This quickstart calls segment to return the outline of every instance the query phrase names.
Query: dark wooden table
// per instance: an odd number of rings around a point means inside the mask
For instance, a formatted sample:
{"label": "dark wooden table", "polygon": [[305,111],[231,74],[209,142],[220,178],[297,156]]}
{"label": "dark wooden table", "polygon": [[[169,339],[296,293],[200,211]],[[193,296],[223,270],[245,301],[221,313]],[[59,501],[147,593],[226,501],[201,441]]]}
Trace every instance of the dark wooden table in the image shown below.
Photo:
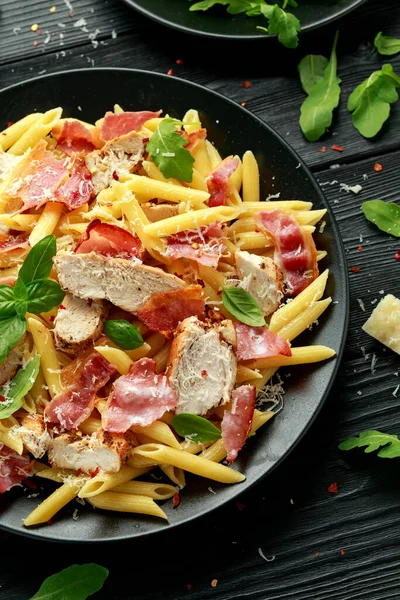
{"label": "dark wooden table", "polygon": [[[45,73],[91,66],[134,67],[165,73],[172,68],[175,75],[204,85],[247,105],[248,109],[271,124],[293,145],[314,172],[334,210],[346,248],[351,284],[350,330],[343,363],[333,392],[310,431],[278,471],[236,502],[175,533],[133,543],[94,546],[60,545],[40,543],[1,532],[0,597],[5,600],[25,600],[34,594],[45,577],[72,563],[97,562],[110,569],[110,576],[98,598],[113,600],[247,599],[252,600],[391,600],[400,598],[400,479],[399,462],[338,452],[338,442],[369,427],[400,434],[400,394],[394,393],[399,383],[399,357],[364,334],[360,327],[384,292],[400,296],[400,263],[394,257],[400,243],[366,222],[359,207],[366,199],[400,200],[400,104],[393,107],[390,121],[373,141],[363,140],[354,129],[345,104],[351,89],[387,61],[400,73],[400,55],[385,60],[374,51],[373,39],[378,30],[400,37],[400,8],[397,0],[369,0],[364,6],[335,25],[302,37],[300,51],[286,51],[273,42],[233,44],[217,44],[167,30],[136,14],[118,0],[72,0],[73,17],[62,0],[0,0],[0,88]],[[314,145],[305,141],[298,127],[299,106],[303,98],[296,71],[298,60],[308,52],[328,54],[336,26],[341,30],[338,53],[343,99],[330,134]],[[359,195],[340,190],[340,183],[363,185]],[[344,146],[343,154],[330,149],[334,143]],[[33,23],[40,24],[41,35],[30,31]],[[337,483],[338,494],[327,491],[331,483]],[[243,79],[253,82],[249,89],[242,88]],[[375,162],[382,164],[383,171],[374,171]],[[57,11],[49,11],[54,1]],[[325,144],[327,152],[317,152]],[[364,303],[364,313],[357,299]]]}

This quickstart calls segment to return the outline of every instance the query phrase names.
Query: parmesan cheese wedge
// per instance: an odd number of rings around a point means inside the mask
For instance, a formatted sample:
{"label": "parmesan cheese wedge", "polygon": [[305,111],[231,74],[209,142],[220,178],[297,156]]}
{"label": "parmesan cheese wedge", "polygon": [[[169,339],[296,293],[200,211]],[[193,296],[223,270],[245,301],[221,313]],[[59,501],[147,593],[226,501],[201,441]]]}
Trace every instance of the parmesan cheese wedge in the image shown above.
{"label": "parmesan cheese wedge", "polygon": [[400,355],[400,300],[389,293],[382,299],[373,311],[371,315],[362,328],[367,333]]}

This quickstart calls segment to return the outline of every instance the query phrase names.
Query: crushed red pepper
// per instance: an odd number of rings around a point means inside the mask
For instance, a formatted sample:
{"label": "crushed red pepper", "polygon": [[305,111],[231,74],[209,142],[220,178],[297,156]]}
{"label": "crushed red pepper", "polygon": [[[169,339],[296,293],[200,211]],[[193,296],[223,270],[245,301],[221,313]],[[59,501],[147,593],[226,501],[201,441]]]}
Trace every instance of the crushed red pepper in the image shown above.
{"label": "crushed red pepper", "polygon": [[241,101],[241,106],[244,107],[248,104],[246,103],[248,102],[244,101],[242,103]]}
{"label": "crushed red pepper", "polygon": [[183,64],[183,60],[179,58],[179,59],[176,60],[176,64],[181,65]]}
{"label": "crushed red pepper", "polygon": [[6,400],[5,396],[4,395],[0,395],[0,402],[5,402]]}
{"label": "crushed red pepper", "polygon": [[176,492],[173,497],[172,506],[173,509],[177,508],[180,505],[181,499],[179,492]]}
{"label": "crushed red pepper", "polygon": [[374,170],[377,172],[379,172],[383,170],[383,166],[379,163],[375,163],[374,166]]}
{"label": "crushed red pepper", "polygon": [[333,493],[338,493],[338,487],[336,482],[335,482],[328,486],[328,492]]}
{"label": "crushed red pepper", "polygon": [[400,261],[400,248],[395,255],[395,257],[394,255],[395,260]]}
{"label": "crushed red pepper", "polygon": [[168,70],[167,75],[171,76],[175,73],[174,72],[172,68]]}
{"label": "crushed red pepper", "polygon": [[10,126],[14,125],[14,122],[13,121],[9,121],[7,124],[7,128],[12,127]]}
{"label": "crushed red pepper", "polygon": [[344,151],[344,147],[339,145],[334,144],[333,146],[332,144],[332,150],[339,151],[337,152],[342,152]]}
{"label": "crushed red pepper", "polygon": [[252,82],[248,80],[246,80],[242,82],[242,87],[246,89],[250,88],[252,86]]}
{"label": "crushed red pepper", "polygon": [[346,553],[344,550],[340,550],[340,553],[343,557]]}
{"label": "crushed red pepper", "polygon": [[318,152],[323,153],[325,153],[327,150],[326,146],[324,146],[320,148],[319,147]]}
{"label": "crushed red pepper", "polygon": [[360,271],[360,268],[355,266],[351,266],[351,268],[352,272],[357,273]]}
{"label": "crushed red pepper", "polygon": [[363,251],[363,247],[360,245],[359,247],[358,245],[358,250],[359,252]]}
{"label": "crushed red pepper", "polygon": [[188,583],[187,585],[186,583],[186,587],[189,591],[190,590],[193,588],[192,584]]}
{"label": "crushed red pepper", "polygon": [[38,45],[38,41],[34,41],[33,44],[34,47],[37,47]]}
{"label": "crushed red pepper", "polygon": [[316,556],[318,558],[320,555],[319,551],[318,553],[317,551],[315,554],[315,558]]}

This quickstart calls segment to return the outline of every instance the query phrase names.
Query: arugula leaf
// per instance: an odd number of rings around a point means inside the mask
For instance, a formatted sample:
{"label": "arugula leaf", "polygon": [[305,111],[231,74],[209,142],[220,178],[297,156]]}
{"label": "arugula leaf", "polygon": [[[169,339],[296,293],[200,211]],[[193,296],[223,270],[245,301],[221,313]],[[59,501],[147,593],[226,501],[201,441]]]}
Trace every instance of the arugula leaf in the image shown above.
{"label": "arugula leaf", "polygon": [[376,225],[379,229],[396,237],[400,237],[400,206],[395,203],[390,203],[379,200],[372,200],[362,203],[362,209],[364,214],[368,220]]}
{"label": "arugula leaf", "polygon": [[147,145],[146,149],[152,158],[154,162],[160,169],[165,178],[175,178],[181,181],[188,182],[192,182],[194,159],[188,150],[183,147],[188,143],[177,131],[176,127],[181,123],[175,119],[167,118],[161,121]]}
{"label": "arugula leaf", "polygon": [[380,31],[376,36],[374,40],[374,44],[379,54],[384,55],[392,55],[397,54],[400,50],[400,39],[388,36],[383,35]]}
{"label": "arugula leaf", "polygon": [[109,320],[104,323],[104,332],[116,345],[125,350],[132,350],[141,347],[144,342],[139,330],[126,320],[120,319],[122,320]]}
{"label": "arugula leaf", "polygon": [[321,55],[314,55],[310,54],[303,57],[298,66],[298,69],[302,86],[304,91],[307,95],[311,93],[312,88],[323,79],[326,68],[329,62],[327,58]]}
{"label": "arugula leaf", "polygon": [[316,141],[324,134],[327,128],[331,125],[333,117],[333,110],[338,106],[341,92],[340,85],[340,80],[337,76],[337,66],[336,49],[338,37],[338,32],[336,32],[330,59],[325,69],[323,78],[311,88],[308,96],[301,106],[300,126],[305,136],[308,141]]}
{"label": "arugula leaf", "polygon": [[364,453],[370,453],[382,448],[378,453],[377,456],[383,458],[393,458],[400,457],[400,441],[397,435],[392,435],[380,432],[376,430],[371,430],[360,433],[359,437],[352,437],[340,443],[339,446],[339,450],[348,450],[365,447]]}
{"label": "arugula leaf", "polygon": [[31,281],[26,287],[28,296],[27,301],[27,311],[37,314],[49,311],[57,307],[61,303],[65,296],[65,292],[61,288],[58,282],[46,279]]}
{"label": "arugula leaf", "polygon": [[15,314],[15,315],[0,319],[0,365],[4,362],[9,352],[24,334],[26,330],[26,319]]}
{"label": "arugula leaf", "polygon": [[27,255],[19,272],[18,277],[19,280],[26,284],[38,279],[47,279],[53,266],[52,258],[56,255],[56,239],[55,235],[48,235],[33,246]]}
{"label": "arugula leaf", "polygon": [[90,596],[101,589],[109,573],[107,569],[94,563],[80,565],[73,565],[47,578],[41,586],[39,590],[30,600],[85,600]]}
{"label": "arugula leaf", "polygon": [[383,125],[390,115],[390,104],[394,103],[399,99],[395,88],[400,87],[400,79],[393,71],[391,64],[386,64],[380,70],[373,73],[353,91],[348,100],[348,109],[352,114],[353,125],[365,138],[372,138],[380,131]]}
{"label": "arugula leaf", "polygon": [[25,396],[31,389],[35,381],[39,371],[40,363],[40,356],[38,355],[29,361],[25,367],[20,369],[11,382],[0,389],[0,394],[5,400],[0,403],[0,419],[4,419],[9,417],[23,405],[23,400]]}
{"label": "arugula leaf", "polygon": [[222,300],[225,307],[236,319],[250,326],[265,326],[265,318],[259,306],[251,295],[243,289],[234,287],[222,287]]}
{"label": "arugula leaf", "polygon": [[269,34],[278,34],[278,39],[282,44],[288,48],[296,48],[299,42],[298,33],[301,29],[299,20],[291,13],[289,13],[282,9],[279,5],[275,4],[270,19],[268,29]]}
{"label": "arugula leaf", "polygon": [[192,11],[205,11],[211,8],[215,5],[228,5],[230,2],[230,0],[202,0],[190,6],[189,10]]}
{"label": "arugula leaf", "polygon": [[14,315],[16,311],[16,303],[14,297],[14,291],[12,287],[7,285],[2,285],[1,283],[0,288],[0,312],[1,318]]}
{"label": "arugula leaf", "polygon": [[195,442],[202,443],[221,438],[221,431],[206,419],[199,416],[188,413],[181,413],[181,414],[174,416],[172,420],[172,426],[179,435]]}

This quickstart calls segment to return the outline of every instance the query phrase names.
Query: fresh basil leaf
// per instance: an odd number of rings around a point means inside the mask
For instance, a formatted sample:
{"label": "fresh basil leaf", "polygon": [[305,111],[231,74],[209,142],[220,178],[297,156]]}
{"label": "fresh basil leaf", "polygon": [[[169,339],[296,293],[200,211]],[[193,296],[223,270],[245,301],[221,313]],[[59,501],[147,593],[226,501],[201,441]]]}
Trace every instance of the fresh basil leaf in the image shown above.
{"label": "fresh basil leaf", "polygon": [[388,36],[383,35],[380,31],[376,36],[374,40],[374,44],[379,54],[384,55],[392,55],[397,54],[400,50],[400,39]]}
{"label": "fresh basil leaf", "polygon": [[28,296],[28,292],[24,282],[21,279],[17,278],[13,289],[14,293],[14,297],[16,301],[23,302],[27,300]]}
{"label": "fresh basil leaf", "polygon": [[16,311],[16,304],[14,296],[14,291],[12,286],[5,285],[0,284],[0,319],[10,316],[15,315]]}
{"label": "fresh basil leaf", "polygon": [[392,435],[380,432],[376,430],[369,430],[359,434],[359,437],[352,437],[340,443],[339,448],[341,450],[348,450],[365,447],[364,453],[371,453],[381,448],[377,455],[378,457],[385,458],[395,458],[400,457],[400,441],[397,435]]}
{"label": "fresh basil leaf", "polygon": [[16,307],[16,314],[22,319],[24,319],[26,314],[28,310],[28,305],[27,301],[17,301],[16,304],[15,309]]}
{"label": "fresh basil leaf", "polygon": [[188,150],[183,147],[188,143],[177,131],[176,127],[181,122],[168,118],[162,120],[153,134],[147,145],[146,149],[152,158],[154,162],[160,169],[165,178],[175,178],[181,181],[188,182],[192,182],[194,159]]}
{"label": "fresh basil leaf", "polygon": [[18,279],[27,284],[35,280],[48,278],[53,265],[52,259],[56,254],[56,237],[53,235],[49,235],[44,238],[34,245],[28,253],[18,274]]}
{"label": "fresh basil leaf", "polygon": [[288,48],[296,48],[299,42],[298,33],[301,29],[299,20],[291,13],[284,11],[279,5],[275,4],[274,9],[271,14],[268,29],[269,34],[278,34],[278,39],[282,44]]}
{"label": "fresh basil leaf", "polygon": [[61,288],[58,282],[46,279],[33,281],[27,284],[28,299],[27,304],[27,311],[36,314],[49,311],[57,307],[61,303],[65,296],[65,292]]}
{"label": "fresh basil leaf", "polygon": [[303,90],[307,95],[311,93],[312,88],[324,78],[325,70],[329,62],[327,58],[321,55],[313,55],[311,54],[303,57],[298,66],[298,70]]}
{"label": "fresh basil leaf", "polygon": [[390,115],[390,105],[394,103],[398,100],[398,95],[395,88],[400,87],[400,78],[394,73],[391,65],[384,65],[382,69],[373,73],[353,91],[348,100],[348,110],[353,113],[352,116],[353,126],[366,138],[372,138],[380,131],[383,125]]}
{"label": "fresh basil leaf", "polygon": [[336,48],[338,37],[338,33],[336,33],[330,58],[325,70],[323,78],[314,86],[311,89],[308,96],[301,106],[300,126],[305,136],[308,141],[316,141],[321,137],[332,123],[333,117],[333,110],[338,106],[341,92],[340,85],[340,80],[337,76],[337,67]]}
{"label": "fresh basil leaf", "polygon": [[371,200],[363,203],[362,205],[362,209],[368,221],[369,221],[376,225],[379,229],[396,237],[400,237],[400,206],[395,203],[390,203],[379,200]]}
{"label": "fresh basil leaf", "polygon": [[80,565],[73,565],[47,578],[41,586],[39,590],[30,600],[85,600],[90,596],[101,589],[109,573],[107,569],[94,563]]}
{"label": "fresh basil leaf", "polygon": [[16,314],[16,315],[0,319],[0,365],[4,362],[9,352],[24,334],[26,330],[26,319],[21,317]]}
{"label": "fresh basil leaf", "polygon": [[251,295],[243,289],[234,287],[224,287],[222,290],[222,300],[225,307],[237,320],[251,326],[265,326],[265,319],[260,307],[259,306]]}
{"label": "fresh basil leaf", "polygon": [[23,405],[23,400],[25,396],[31,389],[35,381],[39,371],[40,363],[40,356],[38,355],[28,362],[26,366],[20,369],[10,383],[4,386],[0,390],[0,397],[5,398],[0,403],[0,419],[4,419],[9,417]]}
{"label": "fresh basil leaf", "polygon": [[174,416],[172,420],[172,425],[176,432],[181,436],[195,442],[203,443],[221,438],[221,431],[206,419],[196,415],[188,413],[181,413],[181,414]]}
{"label": "fresh basil leaf", "polygon": [[109,320],[104,323],[104,332],[116,345],[125,350],[132,350],[141,347],[144,342],[139,330],[126,320]]}

